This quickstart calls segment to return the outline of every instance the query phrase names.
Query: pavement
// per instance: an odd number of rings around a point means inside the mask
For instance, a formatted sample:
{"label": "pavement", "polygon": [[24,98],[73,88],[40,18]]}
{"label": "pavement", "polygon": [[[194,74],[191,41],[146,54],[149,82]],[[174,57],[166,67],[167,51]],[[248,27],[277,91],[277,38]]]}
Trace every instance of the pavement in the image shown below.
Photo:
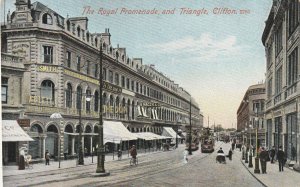
{"label": "pavement", "polygon": [[[27,167],[23,170],[18,170],[18,166],[16,165],[2,166],[3,172],[3,177],[8,176],[12,176],[25,174],[30,173],[35,173],[39,172],[56,170],[69,168],[78,167],[77,163],[77,159],[71,159],[69,160],[61,160],[60,165],[60,169],[59,167],[59,163],[58,161],[50,160],[50,165],[45,165],[45,162],[31,164],[32,167],[27,168]],[[97,163],[97,156],[87,156],[89,157],[84,157],[84,165],[96,165]],[[162,152],[162,150],[154,151],[151,147],[150,152],[148,148],[145,153],[145,149],[139,150],[138,151],[138,156],[141,156],[149,154],[153,154],[157,153]],[[105,155],[105,162],[108,162],[118,160],[117,153],[113,154],[112,153]],[[123,151],[122,158],[123,159],[128,159],[131,157],[128,155],[128,151]]]}
{"label": "pavement", "polygon": [[277,161],[273,165],[269,162],[267,162],[267,168],[266,170],[267,174],[262,174],[261,171],[261,166],[259,163],[260,174],[254,173],[255,164],[255,160],[254,156],[252,160],[253,166],[253,168],[249,168],[247,162],[246,164],[244,160],[242,160],[242,154],[239,150],[235,149],[233,154],[239,155],[240,160],[244,167],[249,171],[252,176],[256,178],[259,182],[265,186],[272,187],[295,187],[300,185],[300,173],[299,173],[288,167],[284,167],[284,171],[283,172],[279,172],[279,166]]}

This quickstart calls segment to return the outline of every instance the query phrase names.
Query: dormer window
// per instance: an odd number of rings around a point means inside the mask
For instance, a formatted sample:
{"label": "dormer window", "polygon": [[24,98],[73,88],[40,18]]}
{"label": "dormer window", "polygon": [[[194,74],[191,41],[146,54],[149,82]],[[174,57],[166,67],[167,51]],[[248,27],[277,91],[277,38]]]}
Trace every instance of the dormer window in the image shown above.
{"label": "dormer window", "polygon": [[67,24],[67,30],[70,31],[70,21],[68,19]]}
{"label": "dormer window", "polygon": [[129,64],[129,57],[127,60],[127,64]]}
{"label": "dormer window", "polygon": [[136,68],[137,70],[139,67],[137,63]]}
{"label": "dormer window", "polygon": [[125,56],[123,54],[122,56],[122,61],[126,60],[125,59]]}
{"label": "dormer window", "polygon": [[88,32],[86,35],[87,42],[89,42],[89,38],[90,36]]}
{"label": "dormer window", "polygon": [[116,59],[119,60],[119,54],[120,53],[116,52]]}
{"label": "dormer window", "polygon": [[53,24],[51,15],[47,13],[45,13],[42,18],[42,22],[43,24],[47,24],[52,25]]}
{"label": "dormer window", "polygon": [[112,54],[112,47],[110,47],[110,54]]}
{"label": "dormer window", "polygon": [[79,26],[77,28],[77,36],[80,37],[80,34],[81,30]]}
{"label": "dormer window", "polygon": [[95,39],[95,45],[97,48],[98,45],[98,41],[96,37]]}

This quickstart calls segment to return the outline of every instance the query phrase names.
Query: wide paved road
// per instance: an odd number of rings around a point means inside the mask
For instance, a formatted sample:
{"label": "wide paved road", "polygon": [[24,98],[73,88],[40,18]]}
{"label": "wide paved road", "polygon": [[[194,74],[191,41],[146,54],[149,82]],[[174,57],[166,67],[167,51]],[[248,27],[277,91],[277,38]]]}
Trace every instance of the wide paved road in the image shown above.
{"label": "wide paved road", "polygon": [[[129,160],[125,159],[121,161],[106,162],[106,169],[110,171],[111,175],[107,177],[99,178],[92,177],[91,175],[95,170],[95,165],[77,167],[46,172],[41,172],[32,174],[28,174],[16,176],[4,177],[4,186],[59,186],[146,186],[155,186],[159,187],[164,186],[218,186],[222,187],[227,186],[251,186],[258,187],[263,186],[253,178],[240,162],[240,154],[237,153],[233,155],[233,161],[227,161],[227,164],[221,164],[215,163],[215,159],[216,153],[208,154],[203,154],[198,151],[193,153],[186,165],[183,161],[183,148],[182,146],[176,150],[167,152],[161,152],[140,157],[139,158],[139,166],[129,166]],[[226,153],[229,149],[229,144],[216,145],[218,146],[222,146]]]}

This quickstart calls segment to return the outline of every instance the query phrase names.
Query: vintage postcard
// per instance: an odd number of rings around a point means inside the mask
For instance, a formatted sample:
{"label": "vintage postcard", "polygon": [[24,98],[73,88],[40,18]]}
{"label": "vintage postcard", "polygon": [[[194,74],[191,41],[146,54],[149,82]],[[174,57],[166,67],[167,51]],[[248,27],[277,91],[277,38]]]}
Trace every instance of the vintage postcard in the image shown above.
{"label": "vintage postcard", "polygon": [[1,180],[4,187],[25,186],[108,186],[167,187],[182,186],[203,187],[207,186],[218,187],[244,186],[248,187],[269,186],[291,187],[300,185],[300,134],[300,0],[118,0],[1,0],[1,6],[1,135]]}

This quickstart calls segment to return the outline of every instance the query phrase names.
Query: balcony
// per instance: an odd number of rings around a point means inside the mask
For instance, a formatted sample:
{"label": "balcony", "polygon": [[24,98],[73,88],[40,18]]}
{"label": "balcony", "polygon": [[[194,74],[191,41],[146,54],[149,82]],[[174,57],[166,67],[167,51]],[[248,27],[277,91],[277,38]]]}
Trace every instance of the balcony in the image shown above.
{"label": "balcony", "polygon": [[279,94],[276,96],[275,95],[274,101],[274,105],[275,105],[281,101],[281,96],[282,94],[281,93]]}
{"label": "balcony", "polygon": [[1,53],[1,62],[2,66],[8,66],[8,67],[24,69],[24,64],[23,64],[25,60],[23,59],[25,58],[17,56],[4,53]]}
{"label": "balcony", "polygon": [[268,100],[267,99],[266,105],[267,110],[269,108],[272,106],[272,99]]}
{"label": "balcony", "polygon": [[295,82],[294,84],[288,87],[286,91],[286,97],[284,98],[287,98],[294,94],[297,90],[297,85]]}

